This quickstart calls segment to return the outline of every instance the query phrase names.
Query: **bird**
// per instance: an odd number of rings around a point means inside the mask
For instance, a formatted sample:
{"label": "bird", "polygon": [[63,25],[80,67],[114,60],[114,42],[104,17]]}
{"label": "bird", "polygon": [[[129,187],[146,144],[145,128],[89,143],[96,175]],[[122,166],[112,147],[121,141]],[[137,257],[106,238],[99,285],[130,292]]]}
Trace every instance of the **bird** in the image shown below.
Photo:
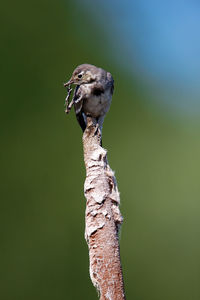
{"label": "bird", "polygon": [[[84,133],[87,126],[87,117],[92,117],[93,123],[97,126],[102,130],[103,123],[105,116],[109,109],[111,104],[114,87],[114,81],[111,73],[103,69],[90,64],[81,64],[75,68],[70,79],[67,83],[64,83],[64,87],[68,87],[68,95],[66,99],[66,113],[69,113],[73,105],[74,105],[75,112],[77,120]],[[76,86],[74,93],[73,98],[70,104],[67,102],[70,96],[72,84]]]}

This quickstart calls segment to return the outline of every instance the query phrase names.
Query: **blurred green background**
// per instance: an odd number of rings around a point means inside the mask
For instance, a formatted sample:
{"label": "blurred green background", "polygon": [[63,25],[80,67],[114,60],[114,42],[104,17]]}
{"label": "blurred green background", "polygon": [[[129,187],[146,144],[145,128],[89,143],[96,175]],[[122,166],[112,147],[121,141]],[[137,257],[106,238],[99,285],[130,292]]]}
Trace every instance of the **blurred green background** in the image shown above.
{"label": "blurred green background", "polygon": [[[137,55],[140,51],[135,43],[133,48],[126,48],[125,39],[129,40],[130,31],[120,41],[120,34],[115,27],[116,19],[112,19],[112,14],[120,18],[114,6],[112,10],[100,7],[97,1],[90,10],[90,1],[28,1],[20,0],[15,2],[3,2],[1,9],[1,104],[1,202],[0,218],[1,222],[0,265],[1,280],[0,296],[2,300],[60,299],[99,299],[90,281],[87,244],[84,239],[84,224],[85,202],[83,191],[85,175],[81,138],[82,134],[73,112],[67,117],[64,113],[64,101],[66,94],[63,84],[70,76],[74,68],[81,63],[91,63],[109,70],[115,79],[115,89],[111,109],[104,123],[103,144],[108,150],[108,156],[111,167],[115,170],[121,197],[121,210],[124,217],[120,240],[121,254],[127,299],[147,300],[200,300],[200,217],[200,183],[200,125],[198,108],[189,113],[173,103],[176,99],[171,97],[167,80],[162,82],[172,106],[158,98],[163,94],[160,85],[156,91],[155,78],[140,65]],[[117,1],[118,7],[123,9],[129,3]],[[188,98],[189,107],[193,105],[192,96]],[[135,28],[132,34],[137,41],[137,33]]]}

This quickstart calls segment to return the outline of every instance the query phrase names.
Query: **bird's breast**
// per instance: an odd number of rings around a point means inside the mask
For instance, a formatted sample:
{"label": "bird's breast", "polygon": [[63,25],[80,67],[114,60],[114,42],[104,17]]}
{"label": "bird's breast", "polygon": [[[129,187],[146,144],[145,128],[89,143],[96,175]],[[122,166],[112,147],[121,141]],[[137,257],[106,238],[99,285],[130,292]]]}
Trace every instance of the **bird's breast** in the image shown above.
{"label": "bird's breast", "polygon": [[89,92],[85,93],[85,95],[83,103],[83,111],[85,114],[89,114],[93,117],[99,117],[105,115],[109,109],[111,102],[112,95],[111,94],[110,90],[107,90],[102,93],[96,95],[92,94]]}

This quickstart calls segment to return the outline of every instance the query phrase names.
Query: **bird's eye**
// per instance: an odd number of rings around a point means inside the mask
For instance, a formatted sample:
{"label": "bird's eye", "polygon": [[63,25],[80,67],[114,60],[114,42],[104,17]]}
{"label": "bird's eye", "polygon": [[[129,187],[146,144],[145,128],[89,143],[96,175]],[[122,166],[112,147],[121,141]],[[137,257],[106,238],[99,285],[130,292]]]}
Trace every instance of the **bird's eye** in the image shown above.
{"label": "bird's eye", "polygon": [[82,74],[78,74],[78,77],[79,79],[82,78]]}

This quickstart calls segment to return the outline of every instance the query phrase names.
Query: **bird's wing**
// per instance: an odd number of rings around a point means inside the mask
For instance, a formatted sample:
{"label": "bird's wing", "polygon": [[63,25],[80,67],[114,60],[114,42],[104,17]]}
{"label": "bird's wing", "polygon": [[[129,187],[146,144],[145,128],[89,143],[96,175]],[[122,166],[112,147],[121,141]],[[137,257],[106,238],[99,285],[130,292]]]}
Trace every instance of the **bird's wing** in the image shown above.
{"label": "bird's wing", "polygon": [[114,91],[114,80],[111,74],[112,73],[107,72],[107,85],[106,83],[107,88],[110,88],[111,92],[112,95]]}
{"label": "bird's wing", "polygon": [[74,107],[77,120],[79,124],[82,129],[83,133],[85,129],[86,128],[86,124],[82,109],[83,101],[84,100],[80,98],[81,96],[81,91],[79,87],[80,86],[76,86],[74,93],[73,100],[74,98]]}

